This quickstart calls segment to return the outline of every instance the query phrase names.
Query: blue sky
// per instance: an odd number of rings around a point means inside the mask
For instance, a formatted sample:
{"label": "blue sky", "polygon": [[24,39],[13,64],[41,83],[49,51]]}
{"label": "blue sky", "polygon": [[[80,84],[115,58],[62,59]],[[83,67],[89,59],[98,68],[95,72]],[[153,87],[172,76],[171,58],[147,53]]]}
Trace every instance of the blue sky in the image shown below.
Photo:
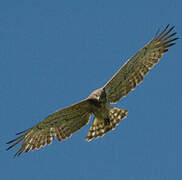
{"label": "blue sky", "polygon": [[94,90],[104,85],[107,81],[127,59],[146,44],[153,36],[158,28],[163,28],[169,23],[176,26],[177,36],[182,37],[182,30],[181,13],[182,1],[161,0],[145,1],[117,0],[113,1],[105,0],[60,0],[46,0],[12,1],[0,1],[0,98],[0,113],[1,125],[0,129],[1,179],[12,180],[16,179],[37,180],[43,179],[48,180],[87,180],[100,179],[109,180],[113,179],[136,180],[181,180],[182,145],[181,96],[182,89],[181,80],[182,74],[181,69],[182,65],[181,54],[182,41],[178,40],[176,46],[171,47],[169,51],[145,79],[143,83],[130,94],[119,102],[116,106],[129,110],[128,118],[121,122],[115,131],[110,132],[104,137],[88,143],[83,139],[87,134],[90,124],[75,134],[69,139],[60,143],[56,140],[52,145],[37,151],[31,152],[14,159],[12,158],[18,147],[9,152],[5,151],[7,147],[5,143],[15,136],[15,133],[31,127],[51,113],[59,109],[77,102],[85,98]]}

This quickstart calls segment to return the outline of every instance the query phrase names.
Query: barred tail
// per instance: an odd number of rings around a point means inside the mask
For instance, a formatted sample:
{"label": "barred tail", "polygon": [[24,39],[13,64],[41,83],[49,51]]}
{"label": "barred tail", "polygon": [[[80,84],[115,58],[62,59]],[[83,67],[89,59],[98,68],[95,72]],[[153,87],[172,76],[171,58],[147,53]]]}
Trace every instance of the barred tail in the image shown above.
{"label": "barred tail", "polygon": [[121,109],[117,108],[111,108],[109,114],[109,118],[107,119],[99,119],[96,117],[94,118],[92,126],[91,126],[87,136],[86,139],[87,141],[91,141],[93,138],[97,138],[105,135],[108,131],[113,130],[114,130],[116,126],[120,123],[120,120],[122,120],[127,117],[128,110]]}

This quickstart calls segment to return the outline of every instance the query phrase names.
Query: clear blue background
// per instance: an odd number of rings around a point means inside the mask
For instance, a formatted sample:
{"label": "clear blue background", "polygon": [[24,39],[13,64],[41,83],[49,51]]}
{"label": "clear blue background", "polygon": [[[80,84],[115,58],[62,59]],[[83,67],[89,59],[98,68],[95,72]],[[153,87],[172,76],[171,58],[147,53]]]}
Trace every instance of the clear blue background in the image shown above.
{"label": "clear blue background", "polygon": [[151,72],[140,86],[128,96],[120,101],[117,106],[129,110],[128,117],[113,131],[101,138],[88,143],[83,139],[87,134],[90,124],[67,140],[60,143],[56,141],[51,145],[38,151],[31,152],[14,159],[12,158],[18,147],[9,152],[5,151],[7,147],[6,142],[15,137],[15,133],[33,126],[45,117],[56,110],[77,102],[85,98],[94,90],[104,85],[123,63],[150,40],[158,29],[163,28],[169,23],[176,26],[177,35],[182,38],[182,0],[154,0],[150,1],[142,0],[137,1],[127,0],[43,0],[13,1],[8,0],[0,2],[0,118],[1,122],[0,131],[0,164],[1,180],[15,180],[20,179],[33,180],[89,180],[98,179],[109,180],[113,179],[134,180],[182,180],[181,172],[182,168],[182,114],[181,96],[182,90],[181,80],[182,76],[182,41],[178,40],[177,45],[172,47],[159,63]]}

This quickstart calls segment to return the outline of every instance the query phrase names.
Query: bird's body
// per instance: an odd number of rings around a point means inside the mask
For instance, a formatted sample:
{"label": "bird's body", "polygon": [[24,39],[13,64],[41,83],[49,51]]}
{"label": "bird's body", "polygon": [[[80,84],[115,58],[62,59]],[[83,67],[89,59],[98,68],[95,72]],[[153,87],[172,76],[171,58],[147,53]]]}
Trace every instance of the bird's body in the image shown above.
{"label": "bird's body", "polygon": [[8,142],[8,144],[14,143],[6,150],[10,149],[22,141],[23,141],[22,145],[18,151],[15,155],[19,155],[23,152],[28,152],[31,150],[37,149],[51,143],[56,137],[60,141],[69,137],[75,132],[81,128],[88,123],[92,114],[95,116],[87,136],[86,135],[86,140],[89,141],[95,138],[105,135],[108,131],[113,129],[119,124],[120,120],[124,119],[127,115],[127,110],[116,108],[109,105],[117,102],[124,97],[130,92],[135,89],[135,87],[143,81],[143,79],[154,65],[158,63],[163,54],[168,51],[168,47],[169,47],[175,44],[174,41],[179,38],[175,38],[171,39],[176,33],[171,33],[174,27],[169,28],[169,24],[160,34],[156,34],[156,36],[145,46],[126,62],[106,84],[106,85],[101,88],[94,91],[84,100],[80,102],[65,108],[59,110],[49,116],[39,123],[33,127],[25,131],[18,133],[19,137]]}
{"label": "bird's body", "polygon": [[94,91],[89,95],[88,100],[91,104],[91,108],[92,112],[95,116],[93,123],[87,136],[86,139],[87,140],[89,141],[95,138],[102,136],[108,131],[115,128],[119,123],[122,118],[123,120],[125,116],[126,117],[128,111],[126,110],[111,107],[106,95],[105,88],[101,88]]}
{"label": "bird's body", "polygon": [[106,96],[105,92],[103,88],[99,88],[101,89],[98,89],[94,91],[88,96],[88,100],[89,100],[91,105],[92,113],[98,118],[104,119],[108,117],[109,113],[109,111],[110,107],[108,102]]}

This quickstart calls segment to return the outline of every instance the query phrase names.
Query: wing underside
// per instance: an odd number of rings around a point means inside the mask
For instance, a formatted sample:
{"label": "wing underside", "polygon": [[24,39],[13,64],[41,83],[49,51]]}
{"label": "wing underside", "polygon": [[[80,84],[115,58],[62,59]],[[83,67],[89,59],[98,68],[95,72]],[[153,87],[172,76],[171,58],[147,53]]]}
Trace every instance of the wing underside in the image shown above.
{"label": "wing underside", "polygon": [[173,42],[179,38],[173,38],[173,37],[176,33],[177,32],[172,33],[174,26],[170,28],[168,24],[165,29],[159,34],[155,34],[157,35],[145,46],[125,63],[118,71],[107,83],[104,87],[107,95],[108,101],[111,103],[115,103],[125,96],[139,84],[143,81],[143,79],[154,65],[157,64],[160,59],[164,53],[168,51],[168,48],[176,43]]}
{"label": "wing underside", "polygon": [[8,150],[12,148],[19,143],[22,142],[20,149],[16,152],[15,156],[19,156],[22,152],[29,152],[30,150],[39,149],[44,146],[48,144],[51,144],[54,139],[56,138],[60,141],[69,137],[75,132],[79,130],[81,128],[88,123],[89,120],[91,115],[90,110],[90,106],[89,101],[85,100],[81,102],[71,106],[57,111],[51,115],[46,118],[35,126],[34,127],[19,133],[16,135],[20,135],[20,136],[8,142],[7,144],[12,144],[8,147],[7,151]]}

